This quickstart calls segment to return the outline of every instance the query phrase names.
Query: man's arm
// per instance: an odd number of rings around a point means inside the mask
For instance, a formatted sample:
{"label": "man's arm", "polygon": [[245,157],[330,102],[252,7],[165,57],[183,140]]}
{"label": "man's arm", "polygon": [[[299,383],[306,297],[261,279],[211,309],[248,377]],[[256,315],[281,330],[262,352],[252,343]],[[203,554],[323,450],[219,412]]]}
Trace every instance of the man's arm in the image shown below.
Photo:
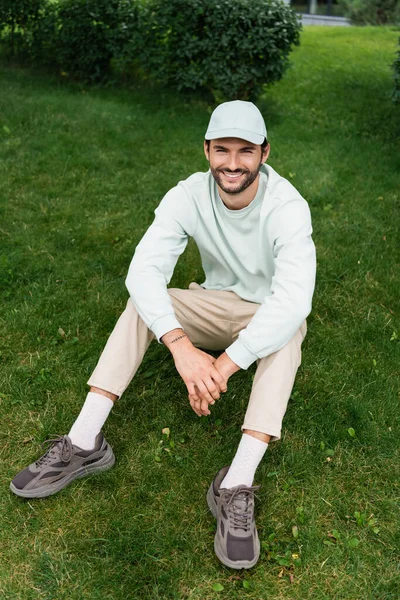
{"label": "man's arm", "polygon": [[197,215],[187,193],[182,185],[178,185],[167,193],[155,211],[155,219],[137,246],[129,268],[128,274],[125,282],[136,309],[143,320],[159,341],[164,334],[181,326],[176,318],[170,297],[167,291],[167,286],[171,279],[176,264],[179,257],[185,250],[189,236],[193,236],[197,222]]}
{"label": "man's arm", "polygon": [[182,187],[178,186],[166,195],[156,211],[156,218],[138,245],[129,269],[126,284],[136,309],[143,320],[156,337],[168,347],[173,355],[176,367],[188,390],[189,398],[192,407],[198,415],[209,414],[208,405],[220,397],[220,393],[226,390],[226,382],[223,376],[214,366],[215,358],[195,348],[183,330],[175,315],[170,297],[167,291],[167,286],[172,276],[177,260],[186,247],[188,235],[193,235],[197,221]]}
{"label": "man's arm", "polygon": [[225,350],[231,360],[246,370],[257,358],[263,358],[279,350],[289,342],[310,312],[315,282],[316,262],[314,245],[311,236],[312,230],[311,219],[307,203],[302,199],[295,199],[283,206],[270,217],[268,225],[268,237],[274,241],[274,273],[270,293],[264,300],[248,325],[241,331],[237,340]]}

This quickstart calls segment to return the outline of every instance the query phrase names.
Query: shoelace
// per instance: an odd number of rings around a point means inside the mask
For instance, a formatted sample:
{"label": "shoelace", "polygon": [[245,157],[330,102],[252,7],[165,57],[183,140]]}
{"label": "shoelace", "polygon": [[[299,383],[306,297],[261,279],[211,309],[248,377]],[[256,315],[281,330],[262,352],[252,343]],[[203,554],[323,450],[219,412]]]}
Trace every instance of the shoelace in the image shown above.
{"label": "shoelace", "polygon": [[249,503],[253,504],[254,492],[258,490],[261,486],[246,487],[248,486],[239,486],[233,489],[220,490],[220,496],[223,504],[226,508],[232,525],[234,529],[241,529],[246,532],[250,530],[252,519],[253,506],[249,507]]}
{"label": "shoelace", "polygon": [[54,458],[59,456],[63,462],[67,462],[71,459],[72,455],[72,446],[71,442],[68,437],[64,435],[55,438],[51,438],[44,441],[41,445],[43,447],[47,444],[51,444],[45,454],[36,461],[36,467],[41,467],[51,462]]}

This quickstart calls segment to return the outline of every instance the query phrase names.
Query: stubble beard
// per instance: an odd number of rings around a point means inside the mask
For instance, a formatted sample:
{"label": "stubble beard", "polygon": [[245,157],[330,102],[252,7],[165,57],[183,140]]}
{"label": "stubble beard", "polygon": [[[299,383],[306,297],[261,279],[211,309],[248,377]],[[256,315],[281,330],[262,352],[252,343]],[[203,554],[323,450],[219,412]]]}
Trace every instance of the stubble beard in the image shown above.
{"label": "stubble beard", "polygon": [[[234,171],[227,169],[215,169],[210,167],[211,172],[217,184],[226,194],[233,195],[237,195],[241,193],[247,189],[256,179],[260,171],[262,163],[253,171],[242,169],[238,169]],[[245,174],[245,178],[242,181],[237,188],[230,188],[226,187],[222,181],[221,174],[222,172],[233,173],[241,173]]]}

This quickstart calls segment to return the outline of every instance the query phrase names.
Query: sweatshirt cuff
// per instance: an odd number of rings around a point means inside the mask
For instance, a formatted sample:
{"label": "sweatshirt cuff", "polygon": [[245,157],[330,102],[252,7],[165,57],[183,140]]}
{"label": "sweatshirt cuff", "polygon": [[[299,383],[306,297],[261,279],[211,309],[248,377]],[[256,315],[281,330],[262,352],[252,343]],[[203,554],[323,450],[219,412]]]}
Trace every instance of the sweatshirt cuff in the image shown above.
{"label": "sweatshirt cuff", "polygon": [[183,329],[182,325],[179,323],[174,314],[167,314],[161,317],[160,317],[154,321],[150,328],[156,337],[159,342],[161,337],[170,331],[174,329],[179,329],[177,328]]}
{"label": "sweatshirt cuff", "polygon": [[241,368],[245,370],[254,362],[259,358],[259,357],[251,352],[247,348],[239,338],[234,343],[229,346],[225,351],[229,358]]}

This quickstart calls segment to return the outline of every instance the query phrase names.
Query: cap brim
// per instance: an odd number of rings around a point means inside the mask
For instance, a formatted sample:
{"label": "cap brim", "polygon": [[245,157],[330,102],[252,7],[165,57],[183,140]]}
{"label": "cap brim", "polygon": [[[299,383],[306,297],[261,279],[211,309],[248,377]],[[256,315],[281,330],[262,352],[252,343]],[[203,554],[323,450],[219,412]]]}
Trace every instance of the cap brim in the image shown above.
{"label": "cap brim", "polygon": [[214,131],[207,131],[205,137],[206,140],[213,140],[223,138],[239,138],[257,145],[262,145],[265,139],[265,136],[252,132],[240,129],[229,129]]}

